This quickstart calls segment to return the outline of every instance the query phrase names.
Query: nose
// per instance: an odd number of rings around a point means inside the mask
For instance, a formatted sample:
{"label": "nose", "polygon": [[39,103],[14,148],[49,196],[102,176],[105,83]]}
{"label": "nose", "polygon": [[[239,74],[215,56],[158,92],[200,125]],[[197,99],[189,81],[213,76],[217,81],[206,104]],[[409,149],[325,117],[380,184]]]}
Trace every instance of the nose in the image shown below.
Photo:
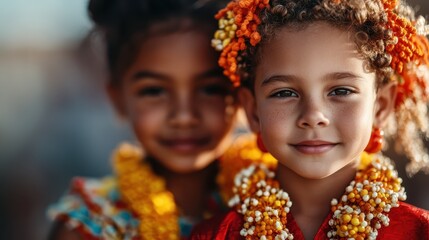
{"label": "nose", "polygon": [[303,128],[311,128],[324,127],[328,126],[330,122],[328,117],[323,113],[323,109],[322,103],[313,99],[313,100],[306,101],[301,107],[300,105],[301,111],[301,113],[297,121],[297,123],[298,127]]}
{"label": "nose", "polygon": [[197,107],[198,103],[193,100],[192,93],[186,92],[181,94],[171,102],[170,107],[169,121],[172,126],[180,128],[195,127],[199,122],[199,116]]}

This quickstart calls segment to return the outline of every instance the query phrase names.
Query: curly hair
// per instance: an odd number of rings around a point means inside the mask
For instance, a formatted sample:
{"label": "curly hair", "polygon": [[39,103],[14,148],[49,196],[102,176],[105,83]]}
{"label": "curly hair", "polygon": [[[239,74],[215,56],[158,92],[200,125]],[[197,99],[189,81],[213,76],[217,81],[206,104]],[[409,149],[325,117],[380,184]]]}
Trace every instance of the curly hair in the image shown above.
{"label": "curly hair", "polygon": [[[285,27],[298,30],[306,28],[309,24],[319,21],[326,22],[336,28],[349,32],[352,40],[356,44],[356,48],[369,70],[375,72],[377,79],[377,87],[392,80],[398,82],[398,91],[395,103],[395,115],[392,115],[385,135],[395,138],[396,149],[404,152],[411,162],[407,167],[407,171],[411,176],[422,169],[429,173],[429,157],[422,139],[429,136],[429,121],[427,113],[427,109],[429,78],[429,43],[424,34],[429,34],[429,26],[426,26],[423,17],[416,20],[414,10],[403,1],[399,2],[395,0],[236,0],[229,3],[227,7],[218,13],[219,27],[211,44],[222,53],[218,63],[224,68],[224,72],[236,86],[242,85],[253,90],[255,70],[261,60],[261,49],[273,39],[280,30]],[[417,30],[415,26],[423,21],[423,27]],[[229,22],[235,17],[235,23]],[[239,29],[232,33],[230,29]]]}
{"label": "curly hair", "polygon": [[328,0],[323,1],[305,0],[274,0],[270,2],[270,7],[262,10],[260,14],[261,22],[258,27],[258,31],[262,37],[260,44],[253,46],[248,44],[243,55],[246,56],[239,59],[238,65],[243,84],[249,87],[253,85],[253,81],[254,71],[260,60],[260,49],[272,39],[280,28],[286,27],[299,29],[304,28],[310,23],[317,21],[323,21],[327,22],[333,26],[353,33],[353,39],[359,52],[369,63],[370,70],[375,71],[378,79],[379,83],[386,83],[392,74],[392,69],[390,65],[392,59],[391,55],[386,52],[386,47],[390,44],[396,42],[391,29],[386,29],[387,17],[382,4],[378,1],[368,0],[353,0],[343,1],[339,4],[334,1]]}
{"label": "curly hair", "polygon": [[[220,8],[225,6],[225,1],[211,0],[90,0],[88,6],[88,11],[91,18],[95,25],[94,34],[101,34],[104,43],[108,67],[110,74],[110,82],[114,84],[118,84],[124,71],[135,59],[139,45],[142,39],[146,38],[150,35],[160,33],[170,33],[185,30],[194,29],[205,30],[209,35],[216,27],[216,22],[213,16]],[[154,25],[158,25],[158,29],[154,30]]]}

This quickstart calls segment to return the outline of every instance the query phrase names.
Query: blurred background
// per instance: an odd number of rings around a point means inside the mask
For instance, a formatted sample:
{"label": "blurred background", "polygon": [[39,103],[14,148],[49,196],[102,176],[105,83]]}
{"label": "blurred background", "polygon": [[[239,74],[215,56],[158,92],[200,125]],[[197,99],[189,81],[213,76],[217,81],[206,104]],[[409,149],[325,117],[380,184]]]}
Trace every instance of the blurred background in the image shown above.
{"label": "blurred background", "polygon": [[[46,217],[45,211],[47,206],[58,199],[67,189],[70,179],[75,175],[99,177],[110,173],[110,155],[112,150],[119,142],[133,138],[126,125],[116,117],[104,93],[103,85],[106,74],[100,64],[100,59],[90,57],[89,50],[83,43],[92,26],[88,19],[86,10],[87,0],[39,0],[32,4],[27,0],[0,1],[0,239],[46,239],[50,224]],[[405,159],[389,154],[395,158],[409,196],[408,202],[429,210],[429,176],[419,173],[411,181],[407,178],[403,167]],[[429,0],[412,0],[412,4],[417,7],[419,14],[429,17]]]}

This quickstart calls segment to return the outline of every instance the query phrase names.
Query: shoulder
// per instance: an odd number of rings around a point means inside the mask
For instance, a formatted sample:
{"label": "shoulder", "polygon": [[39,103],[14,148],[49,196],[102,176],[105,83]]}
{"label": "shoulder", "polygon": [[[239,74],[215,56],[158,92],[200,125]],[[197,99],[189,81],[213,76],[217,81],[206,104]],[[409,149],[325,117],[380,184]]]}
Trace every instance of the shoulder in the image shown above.
{"label": "shoulder", "polygon": [[392,209],[389,215],[390,222],[388,227],[381,229],[379,235],[381,239],[416,239],[429,240],[429,211],[425,210],[403,202],[400,202],[400,206]]}
{"label": "shoulder", "polygon": [[75,210],[83,208],[86,208],[88,211],[100,213],[104,205],[118,201],[119,201],[119,193],[117,190],[117,185],[116,178],[108,176],[100,179],[91,178],[75,177],[71,182],[70,187],[65,195],[56,203],[52,205],[49,209],[48,214],[53,214],[57,211],[61,212]]}
{"label": "shoulder", "polygon": [[197,239],[201,240],[212,239],[241,239],[240,232],[243,224],[242,215],[238,213],[234,210],[230,210],[230,211],[224,214],[216,216],[197,225],[192,232],[191,239]]}
{"label": "shoulder", "polygon": [[69,191],[57,202],[48,208],[48,217],[57,222],[61,223],[65,228],[78,232],[83,235],[97,237],[110,236],[114,236],[118,234],[123,234],[129,229],[135,229],[138,225],[138,221],[134,219],[133,215],[127,208],[125,204],[121,201],[116,178],[110,176],[99,179],[77,177],[72,180]]}
{"label": "shoulder", "polygon": [[228,202],[234,194],[232,190],[234,186],[234,179],[237,173],[253,164],[257,164],[262,163],[269,167],[273,167],[273,168],[277,166],[277,161],[271,154],[263,152],[258,148],[257,143],[256,136],[253,134],[244,134],[236,138],[234,141],[221,157],[219,163],[220,168],[219,173],[217,177],[217,183],[221,191],[221,194],[225,202]]}

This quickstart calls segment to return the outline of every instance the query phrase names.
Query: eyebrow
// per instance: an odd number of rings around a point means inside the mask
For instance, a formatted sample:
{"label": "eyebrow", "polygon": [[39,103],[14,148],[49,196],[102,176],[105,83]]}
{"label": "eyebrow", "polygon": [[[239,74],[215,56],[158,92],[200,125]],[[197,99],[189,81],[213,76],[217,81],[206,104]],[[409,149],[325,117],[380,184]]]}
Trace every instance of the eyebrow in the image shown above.
{"label": "eyebrow", "polygon": [[262,86],[277,82],[283,82],[287,83],[295,81],[299,81],[299,78],[293,75],[272,75],[274,76],[270,76],[266,78],[265,78],[261,84],[261,86]]}
{"label": "eyebrow", "polygon": [[[142,70],[135,73],[132,78],[134,81],[138,81],[147,78],[156,79],[165,81],[169,79],[170,79],[170,77],[166,75],[159,73],[147,70]],[[219,68],[214,68],[197,75],[195,79],[204,79],[208,78],[215,77],[223,76],[222,70]]]}
{"label": "eyebrow", "polygon": [[336,80],[350,78],[357,79],[361,79],[362,77],[358,74],[351,72],[348,71],[344,72],[336,72],[329,74],[326,76],[324,77],[327,79],[331,79]]}
{"label": "eyebrow", "polygon": [[[270,84],[276,82],[282,82],[289,83],[294,81],[298,81],[302,78],[300,78],[294,75],[275,75],[265,78],[261,84],[261,86]],[[330,73],[324,76],[323,78],[327,80],[337,80],[350,78],[353,79],[361,79],[362,77],[352,72],[347,71],[345,72],[336,72]]]}
{"label": "eyebrow", "polygon": [[142,70],[137,72],[133,75],[132,79],[135,81],[141,80],[147,78],[162,80],[167,80],[170,78],[166,75],[165,75],[155,72],[146,70]]}

